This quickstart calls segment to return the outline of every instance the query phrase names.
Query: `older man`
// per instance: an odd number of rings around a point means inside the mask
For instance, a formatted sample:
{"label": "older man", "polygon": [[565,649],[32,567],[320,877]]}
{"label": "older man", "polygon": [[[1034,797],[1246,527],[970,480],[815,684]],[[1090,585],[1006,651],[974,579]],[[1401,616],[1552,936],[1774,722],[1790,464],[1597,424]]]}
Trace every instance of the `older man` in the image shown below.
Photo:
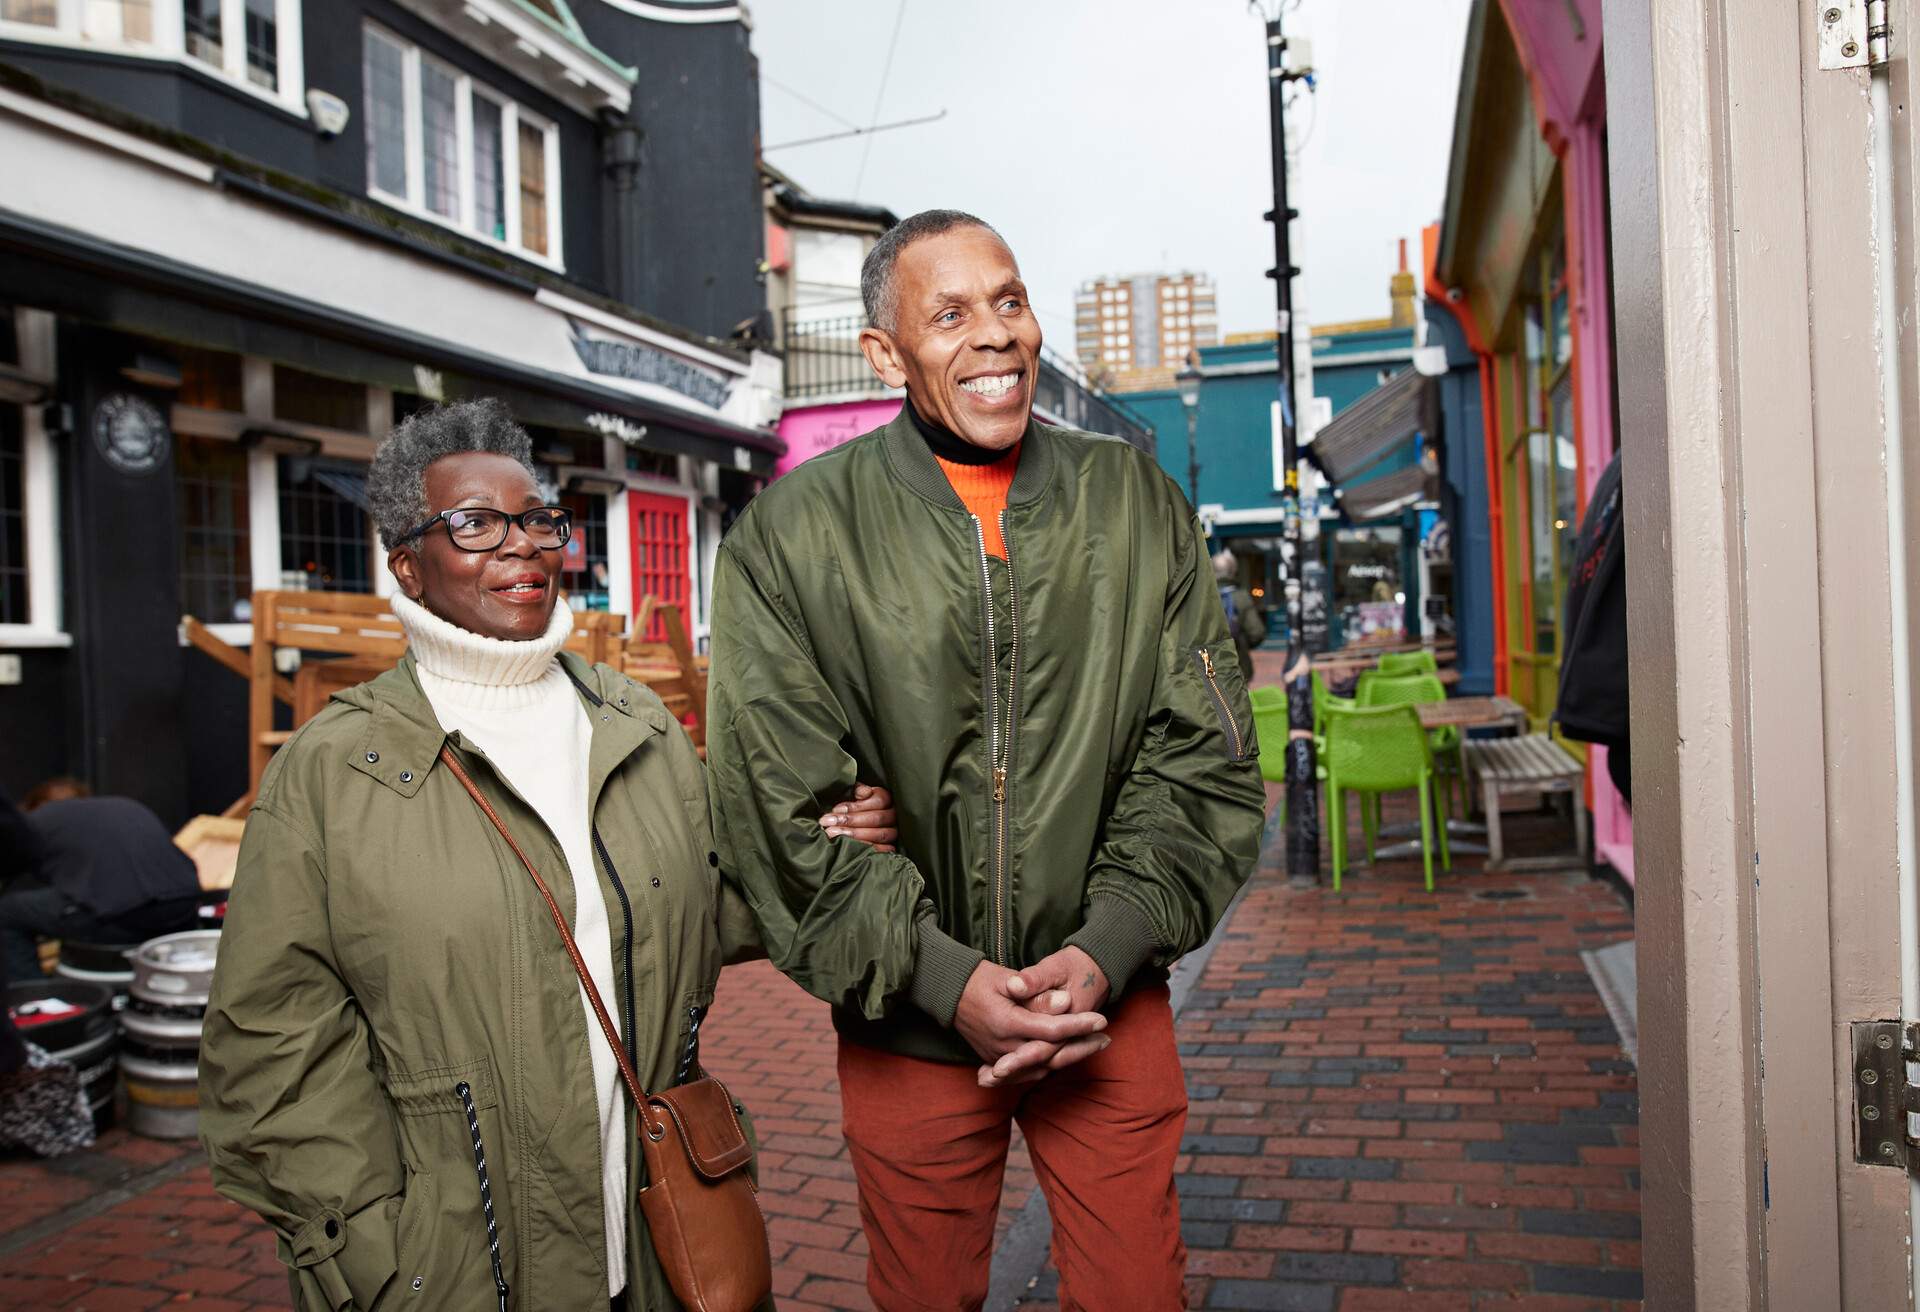
{"label": "older man", "polygon": [[[994,1218],[1012,1122],[1020,1123],[1053,1213],[1062,1305],[1106,1311],[1181,1307],[1184,1260],[1172,1174],[1186,1111],[1164,967],[1205,940],[1255,861],[1264,805],[1251,718],[1231,636],[1192,509],[1150,458],[1121,443],[1033,421],[1041,335],[1011,250],[981,219],[932,210],[902,222],[878,242],[863,268],[866,359],[908,401],[890,424],[809,462],[757,498],[722,545],[717,566],[709,737],[713,811],[724,871],[746,891],[775,964],[834,1008],[845,1122],[870,1249],[869,1290],[880,1309],[980,1308],[986,1294]],[[897,856],[833,843],[812,817],[860,778],[881,780],[894,792],[902,837]]]}

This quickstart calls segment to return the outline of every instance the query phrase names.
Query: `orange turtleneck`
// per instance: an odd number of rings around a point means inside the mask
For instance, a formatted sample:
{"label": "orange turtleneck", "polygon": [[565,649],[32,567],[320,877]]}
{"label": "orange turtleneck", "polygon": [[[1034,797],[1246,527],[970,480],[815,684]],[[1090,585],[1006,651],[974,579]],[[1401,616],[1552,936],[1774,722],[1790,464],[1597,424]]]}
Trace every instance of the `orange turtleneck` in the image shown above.
{"label": "orange turtleneck", "polygon": [[1007,505],[1008,494],[1017,469],[1020,448],[1017,444],[999,459],[987,464],[962,464],[935,457],[950,484],[968,511],[979,518],[986,551],[996,558],[1005,559],[1005,547],[1000,526],[1000,515]]}

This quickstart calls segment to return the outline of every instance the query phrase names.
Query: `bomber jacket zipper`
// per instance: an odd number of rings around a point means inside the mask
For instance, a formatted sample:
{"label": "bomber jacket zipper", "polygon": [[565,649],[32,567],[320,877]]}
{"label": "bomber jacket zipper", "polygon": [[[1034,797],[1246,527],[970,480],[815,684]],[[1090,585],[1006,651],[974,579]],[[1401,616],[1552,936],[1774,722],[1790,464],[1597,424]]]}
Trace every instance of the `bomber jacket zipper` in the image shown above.
{"label": "bomber jacket zipper", "polygon": [[477,1113],[470,1086],[466,1081],[461,1081],[453,1088],[463,1105],[471,1136],[492,1272],[498,1299],[499,1312],[508,1312],[509,1287],[504,1279],[497,1225],[492,1201],[488,1168]]}
{"label": "bomber jacket zipper", "polygon": [[1006,938],[1009,825],[1009,778],[1016,718],[1019,645],[1018,592],[1006,512],[1000,511],[999,522],[1008,576],[1009,615],[1011,624],[1009,669],[1003,698],[1001,687],[990,568],[981,518],[973,516],[982,586],[982,606],[986,644],[985,667],[993,835],[991,863],[990,958],[1003,965],[1008,957]]}
{"label": "bomber jacket zipper", "polygon": [[1216,673],[1211,654],[1204,648],[1195,648],[1194,659],[1201,669],[1204,679],[1222,726],[1223,733],[1228,739],[1232,749],[1230,759],[1238,761],[1244,758],[1243,739],[1233,719],[1229,705],[1217,682]]}

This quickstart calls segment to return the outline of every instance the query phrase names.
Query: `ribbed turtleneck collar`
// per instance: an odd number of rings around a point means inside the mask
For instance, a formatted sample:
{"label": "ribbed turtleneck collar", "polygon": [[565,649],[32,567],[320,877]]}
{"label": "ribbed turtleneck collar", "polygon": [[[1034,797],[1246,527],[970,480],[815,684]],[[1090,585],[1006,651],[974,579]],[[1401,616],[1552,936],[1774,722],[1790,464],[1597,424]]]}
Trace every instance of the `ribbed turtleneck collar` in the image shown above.
{"label": "ribbed turtleneck collar", "polygon": [[937,458],[952,464],[971,466],[983,466],[997,463],[1018,452],[1018,444],[1009,450],[993,451],[972,444],[945,426],[925,419],[910,396],[904,404],[906,411],[914,427]]}
{"label": "ribbed turtleneck collar", "polygon": [[450,623],[405,596],[397,594],[390,600],[395,614],[406,632],[423,684],[431,683],[430,693],[445,693],[469,704],[504,707],[537,701],[544,693],[539,686],[552,674],[565,678],[555,659],[572,632],[573,616],[564,598],[557,602],[546,632],[539,638],[522,641],[501,640],[477,634]]}

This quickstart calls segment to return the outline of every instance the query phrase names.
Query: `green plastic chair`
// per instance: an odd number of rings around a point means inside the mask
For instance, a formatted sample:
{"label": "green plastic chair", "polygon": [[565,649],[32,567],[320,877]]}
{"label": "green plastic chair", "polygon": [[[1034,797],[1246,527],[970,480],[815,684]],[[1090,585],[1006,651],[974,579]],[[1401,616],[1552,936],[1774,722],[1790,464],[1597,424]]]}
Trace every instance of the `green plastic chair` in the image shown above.
{"label": "green plastic chair", "polygon": [[[1372,672],[1372,678],[1363,677],[1357,690],[1357,700],[1361,706],[1415,704],[1446,701],[1446,690],[1433,672],[1392,676],[1379,672]],[[1444,726],[1431,731],[1430,740],[1438,762],[1443,786],[1440,796],[1443,815],[1451,816],[1453,780],[1460,779],[1464,805],[1464,759],[1461,730],[1456,726]],[[1411,655],[1431,657],[1429,653],[1407,653]]]}
{"label": "green plastic chair", "polygon": [[1284,689],[1265,687],[1251,689],[1250,694],[1259,749],[1260,772],[1264,780],[1275,782],[1285,782],[1285,753],[1289,735],[1288,710]]}
{"label": "green plastic chair", "polygon": [[1438,667],[1433,651],[1423,650],[1412,652],[1382,654],[1376,667],[1382,676],[1393,677],[1424,673],[1437,675]]}
{"label": "green plastic chair", "polygon": [[1324,751],[1325,722],[1327,712],[1330,708],[1353,709],[1359,704],[1353,699],[1338,697],[1333,694],[1320,672],[1316,670],[1311,673],[1311,686],[1313,698],[1314,732],[1320,751]]}
{"label": "green plastic chair", "polygon": [[[1418,793],[1425,886],[1429,892],[1433,887],[1433,852],[1436,824],[1434,786],[1435,767],[1430,743],[1411,704],[1404,704],[1329,711],[1327,751],[1328,811],[1332,838],[1333,888],[1340,890],[1347,854],[1346,795],[1350,792],[1361,794],[1365,821],[1365,799],[1372,799],[1377,810],[1377,797],[1387,792],[1411,789]],[[1440,820],[1437,835],[1443,869],[1451,870],[1446,824]],[[1368,833],[1370,857],[1373,834]]]}

